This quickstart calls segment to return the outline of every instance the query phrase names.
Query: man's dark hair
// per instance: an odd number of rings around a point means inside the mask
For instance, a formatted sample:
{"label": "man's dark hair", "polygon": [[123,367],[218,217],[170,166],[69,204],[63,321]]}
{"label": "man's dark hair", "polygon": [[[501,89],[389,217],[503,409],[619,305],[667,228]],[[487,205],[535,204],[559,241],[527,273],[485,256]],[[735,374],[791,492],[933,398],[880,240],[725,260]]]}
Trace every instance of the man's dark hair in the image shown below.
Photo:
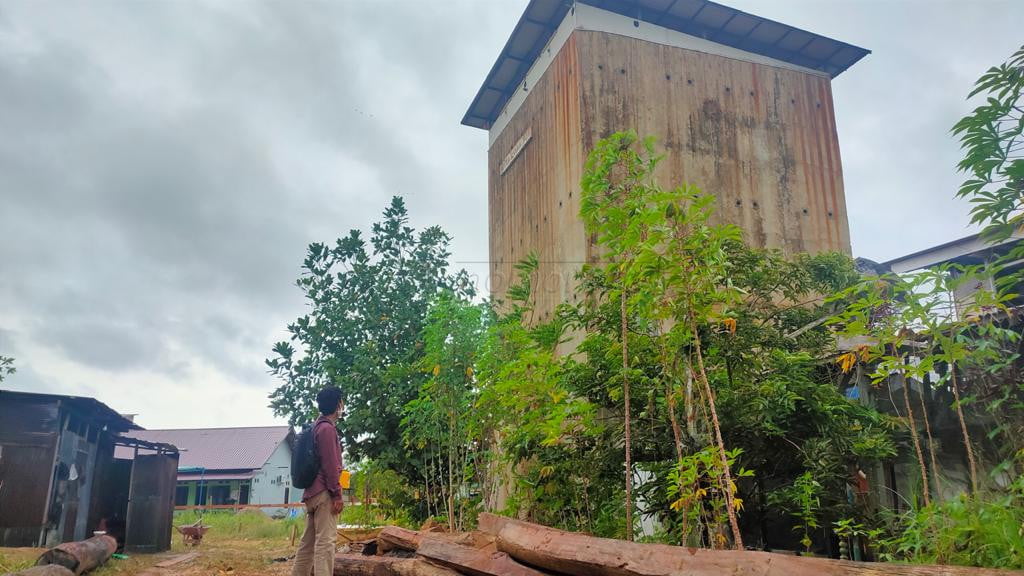
{"label": "man's dark hair", "polygon": [[319,392],[316,399],[319,410],[322,415],[332,414],[337,410],[342,397],[342,391],[337,387],[326,387]]}

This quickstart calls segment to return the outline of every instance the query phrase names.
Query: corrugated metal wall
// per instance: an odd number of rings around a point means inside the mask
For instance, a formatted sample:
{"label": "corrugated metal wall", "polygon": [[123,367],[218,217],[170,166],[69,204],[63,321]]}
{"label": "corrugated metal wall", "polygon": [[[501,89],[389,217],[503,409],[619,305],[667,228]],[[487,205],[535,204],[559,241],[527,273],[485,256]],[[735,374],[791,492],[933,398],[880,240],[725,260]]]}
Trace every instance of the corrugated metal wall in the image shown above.
{"label": "corrugated metal wall", "polygon": [[60,422],[57,402],[15,400],[11,401],[0,401],[0,546],[38,546],[50,491],[50,485]]}
{"label": "corrugated metal wall", "polygon": [[[513,265],[534,250],[541,260],[535,295],[537,319],[547,319],[558,304],[572,297],[573,275],[594,254],[579,218],[579,182],[587,153],[598,139],[620,130],[635,130],[640,136],[655,136],[665,157],[656,176],[665,187],[687,182],[717,196],[719,220],[742,226],[750,245],[783,249],[787,253],[832,251],[851,252],[830,82],[827,77],[690,50],[604,32],[575,30],[489,150],[489,183],[491,295],[501,299],[514,279]],[[500,167],[527,131],[533,137],[503,174]]]}

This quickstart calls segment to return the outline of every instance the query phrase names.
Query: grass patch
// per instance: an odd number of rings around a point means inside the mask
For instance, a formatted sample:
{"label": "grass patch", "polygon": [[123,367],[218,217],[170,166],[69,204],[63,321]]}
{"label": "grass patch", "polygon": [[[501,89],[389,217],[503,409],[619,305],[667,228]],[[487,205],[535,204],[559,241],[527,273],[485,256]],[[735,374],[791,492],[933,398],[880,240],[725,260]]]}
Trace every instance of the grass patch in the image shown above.
{"label": "grass patch", "polygon": [[230,511],[208,511],[204,514],[191,511],[176,512],[174,516],[174,525],[192,524],[201,519],[203,524],[211,527],[204,537],[204,542],[208,540],[215,541],[258,539],[271,541],[276,540],[290,540],[293,528],[301,535],[305,524],[304,515],[293,518],[275,519],[257,510],[244,510],[237,513]]}

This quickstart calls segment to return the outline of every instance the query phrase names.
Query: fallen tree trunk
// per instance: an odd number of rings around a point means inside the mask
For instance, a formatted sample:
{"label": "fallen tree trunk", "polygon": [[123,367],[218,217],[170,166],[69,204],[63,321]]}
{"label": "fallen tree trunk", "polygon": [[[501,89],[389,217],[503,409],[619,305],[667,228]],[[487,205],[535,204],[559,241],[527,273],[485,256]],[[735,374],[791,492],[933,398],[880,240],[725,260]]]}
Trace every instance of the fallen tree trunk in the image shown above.
{"label": "fallen tree trunk", "polygon": [[336,555],[333,576],[460,576],[456,572],[444,567],[435,565],[421,558],[405,558],[359,555]]}
{"label": "fallen tree trunk", "polygon": [[74,572],[77,576],[94,569],[106,562],[117,549],[117,542],[113,537],[106,535],[98,535],[83,541],[69,542],[61,544],[43,553],[36,562],[36,566],[53,565],[60,565]]}
{"label": "fallen tree trunk", "polygon": [[1024,574],[1019,571],[932,565],[910,565],[894,563],[867,563],[792,556],[764,552],[712,550],[653,544],[641,544],[562,531],[508,518],[501,519],[485,513],[480,515],[480,530],[497,530],[497,548],[519,561],[551,571],[580,576],[667,576],[681,574],[692,576],[717,576],[721,574],[756,574],[760,576],[872,576],[884,574],[915,576],[974,576]]}
{"label": "fallen tree trunk", "polygon": [[2,576],[73,576],[75,573],[60,565],[55,564],[49,565],[36,566],[15,572],[6,573]]}
{"label": "fallen tree trunk", "polygon": [[546,576],[545,573],[523,565],[510,558],[508,554],[498,551],[488,551],[448,542],[439,539],[423,538],[420,543],[417,553],[421,556],[441,565],[471,576]]}
{"label": "fallen tree trunk", "polygon": [[376,540],[377,546],[376,555],[385,555],[394,550],[417,551],[423,539],[428,538],[452,544],[462,545],[477,549],[484,549],[489,548],[494,550],[494,535],[478,531],[463,533],[450,533],[415,531],[395,526],[388,526],[381,529]]}
{"label": "fallen tree trunk", "polygon": [[394,526],[385,526],[377,536],[377,554],[381,555],[393,549],[400,549],[414,551],[418,548],[422,537],[421,533],[416,531]]}

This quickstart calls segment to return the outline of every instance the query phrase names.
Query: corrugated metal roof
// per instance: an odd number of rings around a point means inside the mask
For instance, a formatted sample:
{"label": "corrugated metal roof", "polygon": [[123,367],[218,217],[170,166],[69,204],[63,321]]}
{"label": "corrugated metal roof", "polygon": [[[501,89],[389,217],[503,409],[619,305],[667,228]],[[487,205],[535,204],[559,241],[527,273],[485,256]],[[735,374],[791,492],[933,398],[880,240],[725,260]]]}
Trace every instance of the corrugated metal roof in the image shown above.
{"label": "corrugated metal roof", "polygon": [[212,481],[235,480],[246,480],[251,479],[255,476],[255,471],[205,474],[191,473],[185,474],[179,469],[177,480],[178,482],[189,481]]}
{"label": "corrugated metal roof", "polygon": [[975,234],[934,246],[884,262],[881,266],[888,268],[895,273],[904,273],[916,270],[932,267],[951,262],[965,263],[964,260],[979,262],[985,261],[993,254],[1001,251],[1005,252],[1008,245],[1024,242],[1024,232],[1014,232],[1010,237],[994,242],[989,241],[980,234]]}
{"label": "corrugated metal roof", "polygon": [[[176,445],[180,451],[179,469],[192,468],[203,468],[209,471],[224,470],[238,471],[259,469],[264,465],[278,445],[287,438],[292,429],[287,426],[265,427],[212,428],[192,429],[146,430],[133,431],[124,435],[148,441]],[[116,457],[128,459],[131,455],[131,451],[119,448]]]}
{"label": "corrugated metal roof", "polygon": [[0,390],[0,395],[15,399],[19,398],[44,402],[51,402],[62,401],[75,408],[90,415],[98,422],[106,426],[111,431],[116,433],[128,430],[135,430],[141,428],[96,398],[65,395],[15,391],[11,390]]}
{"label": "corrugated metal roof", "polygon": [[[714,42],[803,67],[821,71],[834,78],[868,54],[868,50],[706,0],[574,0],[578,3],[585,4]],[[489,130],[512,94],[522,82],[531,67],[573,4],[573,0],[531,0],[462,120],[462,124]]]}

